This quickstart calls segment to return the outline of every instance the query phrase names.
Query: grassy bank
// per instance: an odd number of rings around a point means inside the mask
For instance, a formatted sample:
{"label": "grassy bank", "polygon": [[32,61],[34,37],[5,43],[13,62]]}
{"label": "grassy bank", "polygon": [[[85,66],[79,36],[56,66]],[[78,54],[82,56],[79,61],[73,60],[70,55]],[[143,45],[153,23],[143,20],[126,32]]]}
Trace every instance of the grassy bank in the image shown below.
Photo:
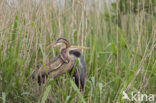
{"label": "grassy bank", "polygon": [[[16,6],[8,6],[6,2],[3,0],[0,3],[0,102],[13,103],[33,103],[40,102],[44,96],[48,93],[48,89],[50,89],[50,98],[52,98],[55,103],[60,102],[72,103],[75,102],[79,103],[83,102],[92,103],[105,103],[130,102],[122,100],[122,91],[126,91],[130,95],[131,92],[137,92],[139,91],[144,94],[156,94],[156,16],[149,14],[146,11],[142,10],[135,14],[134,13],[120,14],[117,6],[114,12],[104,4],[104,12],[97,11],[96,6],[94,4],[88,10],[83,2],[79,1],[71,2],[67,0],[64,10],[54,8],[51,1],[43,1],[36,5],[31,2],[31,0],[23,0],[23,2],[19,2],[20,5]],[[59,37],[63,37],[70,41],[71,44],[80,45],[90,47],[90,50],[82,51],[86,62],[86,70],[87,74],[86,81],[85,90],[83,94],[80,93],[71,80],[68,75],[61,76],[56,80],[50,79],[48,83],[43,86],[42,90],[38,90],[36,81],[31,80],[31,75],[37,71],[41,65],[45,64],[48,60],[58,54],[54,48],[46,50],[44,48],[49,44],[53,42]],[[47,89],[48,85],[52,86]]]}

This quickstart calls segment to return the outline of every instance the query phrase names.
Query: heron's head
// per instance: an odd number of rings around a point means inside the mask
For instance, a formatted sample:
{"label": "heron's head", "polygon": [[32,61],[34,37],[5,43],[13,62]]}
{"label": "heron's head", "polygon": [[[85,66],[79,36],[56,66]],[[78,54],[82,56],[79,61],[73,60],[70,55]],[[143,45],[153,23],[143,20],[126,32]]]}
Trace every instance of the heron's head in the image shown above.
{"label": "heron's head", "polygon": [[68,41],[67,40],[63,38],[61,38],[57,39],[54,43],[50,44],[47,48],[54,47],[60,45],[61,47],[60,52],[65,49],[65,51],[69,52],[68,53],[73,50],[78,50],[85,49],[89,49],[87,47],[79,46],[70,45]]}
{"label": "heron's head", "polygon": [[58,38],[60,39],[57,39],[54,43],[50,44],[47,48],[58,46],[61,46],[62,50],[63,48],[67,48],[71,45],[69,43],[66,39],[62,38]]}

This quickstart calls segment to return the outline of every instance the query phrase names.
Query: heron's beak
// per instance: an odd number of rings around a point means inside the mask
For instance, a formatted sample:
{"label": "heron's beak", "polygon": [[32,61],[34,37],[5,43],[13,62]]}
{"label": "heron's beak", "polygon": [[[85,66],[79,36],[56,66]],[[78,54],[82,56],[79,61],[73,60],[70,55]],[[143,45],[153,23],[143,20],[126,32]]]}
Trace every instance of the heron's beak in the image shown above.
{"label": "heron's beak", "polygon": [[46,49],[50,48],[51,47],[55,47],[57,44],[57,42],[55,42],[53,43],[49,45],[48,45]]}
{"label": "heron's beak", "polygon": [[88,47],[80,46],[72,46],[71,45],[70,50],[83,49],[90,49]]}

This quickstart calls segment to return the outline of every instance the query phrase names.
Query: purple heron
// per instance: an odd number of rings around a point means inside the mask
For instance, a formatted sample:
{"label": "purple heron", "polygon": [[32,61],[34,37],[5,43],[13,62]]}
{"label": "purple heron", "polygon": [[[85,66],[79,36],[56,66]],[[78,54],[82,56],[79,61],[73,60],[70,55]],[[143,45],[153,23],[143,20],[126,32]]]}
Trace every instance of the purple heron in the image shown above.
{"label": "purple heron", "polygon": [[[85,62],[83,56],[82,56],[80,51],[77,50],[83,49],[87,49],[86,47],[80,46],[76,46],[70,45],[68,41],[67,40],[63,38],[59,38],[57,41],[47,47],[48,48],[53,47],[59,45],[61,46],[59,55],[53,58],[47,63],[39,69],[37,74],[38,78],[38,82],[40,86],[42,82],[43,84],[47,78],[48,77],[56,78],[57,77],[62,74],[66,73],[67,72],[71,75],[73,72],[73,77],[75,78],[75,82],[78,87],[82,90],[84,89],[85,80],[86,72]],[[78,59],[79,61],[75,70],[72,72],[73,69],[76,64],[76,60]]]}

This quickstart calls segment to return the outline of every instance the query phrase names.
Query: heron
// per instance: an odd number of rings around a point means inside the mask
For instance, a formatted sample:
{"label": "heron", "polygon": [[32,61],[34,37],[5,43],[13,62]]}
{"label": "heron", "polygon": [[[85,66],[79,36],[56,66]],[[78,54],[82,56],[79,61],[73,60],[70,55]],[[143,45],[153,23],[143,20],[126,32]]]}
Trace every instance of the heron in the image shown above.
{"label": "heron", "polygon": [[[47,48],[54,47],[60,45],[60,48],[59,55],[53,58],[47,63],[39,69],[37,74],[38,76],[38,81],[39,85],[40,85],[45,82],[48,77],[55,78],[62,74],[66,73],[67,72],[74,77],[75,83],[79,89],[80,88],[83,92],[85,83],[86,71],[85,62],[83,56],[82,56],[80,51],[78,50],[84,49],[88,49],[87,47],[79,46],[70,45],[70,44],[67,40],[63,38],[58,38],[54,43],[50,44]],[[76,64],[77,58],[78,60],[78,61],[76,69],[74,68]],[[73,76],[72,74],[73,72]]]}

